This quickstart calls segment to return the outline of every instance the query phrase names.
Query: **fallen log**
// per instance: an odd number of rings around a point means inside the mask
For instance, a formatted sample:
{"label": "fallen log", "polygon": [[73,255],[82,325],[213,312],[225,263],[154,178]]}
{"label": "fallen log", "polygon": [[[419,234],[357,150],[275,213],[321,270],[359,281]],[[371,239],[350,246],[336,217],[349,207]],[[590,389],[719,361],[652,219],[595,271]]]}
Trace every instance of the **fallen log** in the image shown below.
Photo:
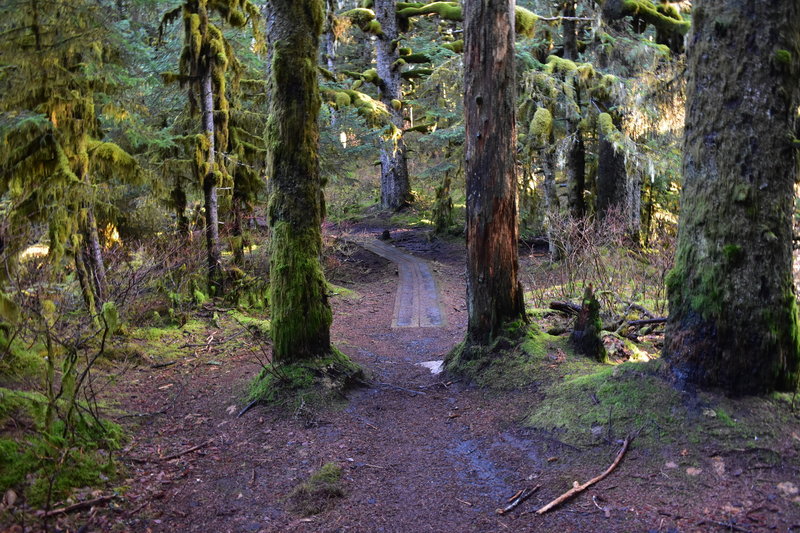
{"label": "fallen log", "polygon": [[618,465],[627,450],[630,440],[630,436],[624,440],[621,448],[614,461],[608,469],[601,474],[581,485],[576,481],[571,489],[536,511],[536,515],[541,515],[576,495],[582,492],[592,485],[600,481],[609,475]]}
{"label": "fallen log", "polygon": [[567,301],[560,302],[558,301],[552,301],[549,306],[550,309],[554,310],[566,315],[571,316],[577,316],[581,310],[581,306]]}

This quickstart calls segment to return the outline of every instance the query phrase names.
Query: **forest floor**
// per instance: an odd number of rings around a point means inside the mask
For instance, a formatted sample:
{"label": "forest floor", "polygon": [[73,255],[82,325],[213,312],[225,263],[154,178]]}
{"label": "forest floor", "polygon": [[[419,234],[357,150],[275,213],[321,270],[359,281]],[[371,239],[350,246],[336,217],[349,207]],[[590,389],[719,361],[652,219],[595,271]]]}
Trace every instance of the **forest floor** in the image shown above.
{"label": "forest floor", "polygon": [[[618,467],[605,479],[551,512],[538,516],[534,511],[570,488],[575,481],[582,483],[606,470],[619,451],[623,433],[585,445],[568,444],[556,434],[521,424],[530,407],[543,399],[541,382],[513,390],[477,387],[429,370],[463,338],[466,322],[463,241],[428,240],[422,231],[392,229],[392,246],[425,260],[436,280],[444,324],[440,327],[392,327],[398,278],[397,265],[364,249],[350,251],[329,274],[335,284],[333,342],[368,371],[368,384],[334,405],[298,405],[287,408],[255,406],[239,418],[248,384],[260,371],[259,346],[225,326],[209,308],[204,327],[180,337],[180,356],[168,366],[141,365],[129,368],[109,391],[127,415],[117,417],[132,437],[119,458],[126,468],[125,492],[112,508],[102,507],[61,518],[60,527],[88,531],[203,531],[228,532],[329,531],[434,532],[559,531],[800,531],[800,432],[800,423],[782,429],[783,436],[766,447],[722,447],[713,439],[694,441],[670,440],[661,445],[639,446],[635,439]],[[328,462],[342,467],[341,495],[318,501],[324,511],[305,517],[289,494]],[[532,496],[509,513],[496,514],[519,490],[539,487]],[[384,228],[357,226],[348,231],[349,238],[375,238]]]}

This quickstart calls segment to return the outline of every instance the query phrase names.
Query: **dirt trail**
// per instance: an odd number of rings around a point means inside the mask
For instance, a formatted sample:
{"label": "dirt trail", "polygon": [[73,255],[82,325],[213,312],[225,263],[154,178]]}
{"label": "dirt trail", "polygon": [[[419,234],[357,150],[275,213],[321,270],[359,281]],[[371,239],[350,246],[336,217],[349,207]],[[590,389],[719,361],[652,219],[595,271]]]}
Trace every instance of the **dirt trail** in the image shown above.
{"label": "dirt trail", "polygon": [[[640,470],[643,458],[633,449],[611,478],[557,511],[539,518],[530,513],[578,481],[593,477],[609,464],[618,448],[612,444],[584,450],[564,444],[544,434],[518,428],[525,408],[538,399],[535,391],[481,391],[458,382],[450,383],[420,364],[440,360],[463,337],[466,319],[463,272],[463,246],[399,235],[394,244],[430,260],[430,274],[437,278],[443,327],[391,327],[397,320],[397,286],[409,281],[400,274],[405,267],[422,264],[403,256],[397,277],[393,265],[368,253],[371,275],[351,280],[356,296],[334,298],[333,342],[368,371],[370,385],[350,394],[346,405],[326,407],[301,406],[287,416],[286,410],[257,407],[237,419],[244,388],[261,367],[247,350],[199,349],[192,358],[166,368],[139,368],[118,386],[124,408],[133,413],[166,412],[133,420],[138,424],[129,428],[134,437],[123,457],[130,470],[123,512],[105,515],[107,523],[131,531],[265,532],[302,531],[408,532],[583,531],[708,531],[704,526],[684,528],[677,524],[689,499],[695,507],[709,506],[721,497],[714,490],[688,492],[680,479],[645,477]],[[345,496],[326,512],[306,518],[290,513],[286,495],[328,461],[343,466]],[[514,512],[502,517],[493,512],[518,490],[541,484],[542,488]],[[205,443],[202,448],[169,461],[157,459]],[[420,311],[431,306],[418,298]]]}

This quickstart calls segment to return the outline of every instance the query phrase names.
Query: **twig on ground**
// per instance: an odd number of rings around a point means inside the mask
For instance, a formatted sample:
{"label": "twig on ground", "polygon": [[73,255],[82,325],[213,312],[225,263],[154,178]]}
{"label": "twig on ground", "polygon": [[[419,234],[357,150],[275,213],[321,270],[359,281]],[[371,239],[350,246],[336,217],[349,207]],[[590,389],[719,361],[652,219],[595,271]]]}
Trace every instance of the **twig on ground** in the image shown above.
{"label": "twig on ground", "polygon": [[714,520],[708,519],[703,519],[698,522],[698,526],[705,524],[712,524],[726,529],[732,531],[739,531],[745,533],[750,533],[751,530],[737,525],[732,522],[722,522]]}
{"label": "twig on ground", "polygon": [[554,500],[537,510],[536,514],[541,515],[583,491],[592,485],[600,481],[609,475],[617,466],[627,450],[630,440],[630,436],[624,440],[623,444],[614,461],[608,469],[601,474],[591,479],[582,485],[579,485],[577,481],[575,482],[573,488],[563,494]]}
{"label": "twig on ground", "polygon": [[200,449],[212,443],[213,443],[213,439],[211,439],[181,452],[178,452],[169,456],[157,459],[160,461],[169,461],[178,458],[182,456]]}
{"label": "twig on ground", "polygon": [[259,403],[260,399],[257,399],[252,401],[246,406],[237,414],[237,418],[240,418],[256,405]]}
{"label": "twig on ground", "polygon": [[43,516],[50,517],[62,514],[66,514],[72,512],[80,510],[109,502],[117,496],[115,495],[108,495],[97,498],[80,502],[67,506],[50,510]]}
{"label": "twig on ground", "polygon": [[500,515],[504,515],[514,509],[526,500],[542,486],[538,485],[532,488],[527,488],[522,490],[512,497],[509,503],[506,507],[496,509],[496,513]]}
{"label": "twig on ground", "polygon": [[425,395],[426,393],[424,392],[406,388],[396,385],[388,383],[380,382],[382,383],[378,383],[378,385],[389,387],[414,394]]}
{"label": "twig on ground", "polygon": [[151,369],[155,369],[167,367],[175,364],[179,361],[178,360],[172,361],[167,362],[154,364],[150,367]]}

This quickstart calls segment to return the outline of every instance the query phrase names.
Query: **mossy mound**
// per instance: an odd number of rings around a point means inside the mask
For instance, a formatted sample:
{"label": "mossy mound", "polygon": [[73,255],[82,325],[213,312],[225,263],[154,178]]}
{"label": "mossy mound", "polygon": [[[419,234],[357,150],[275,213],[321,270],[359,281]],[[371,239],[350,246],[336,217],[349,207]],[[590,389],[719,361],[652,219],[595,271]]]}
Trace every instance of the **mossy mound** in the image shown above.
{"label": "mossy mound", "polygon": [[295,487],[289,496],[289,508],[291,512],[304,516],[309,516],[321,513],[331,509],[335,504],[337,500],[345,495],[342,485],[342,468],[334,463],[326,463],[306,481]]}
{"label": "mossy mound", "polygon": [[547,366],[545,363],[550,353],[561,353],[569,348],[566,339],[541,332],[538,326],[514,323],[507,327],[505,334],[498,336],[490,346],[469,345],[464,342],[455,347],[446,358],[445,365],[446,370],[480,386],[503,390],[517,389],[541,381],[546,375]]}
{"label": "mossy mound", "polygon": [[646,362],[628,362],[617,365],[603,365],[585,359],[578,364],[570,364],[569,359],[559,368],[560,374],[541,390],[545,398],[532,406],[525,419],[525,424],[556,436],[561,441],[578,446],[590,446],[631,435],[636,435],[637,447],[656,450],[671,446],[678,448],[703,444],[718,451],[747,449],[756,446],[774,446],[798,425],[797,416],[792,412],[790,395],[733,399],[711,392],[688,393],[676,390],[666,376],[665,363],[659,359]]}
{"label": "mossy mound", "polygon": [[308,403],[321,402],[332,398],[343,397],[345,392],[363,384],[365,378],[363,370],[347,356],[336,349],[331,347],[331,351],[327,356],[290,363],[274,364],[264,368],[256,379],[251,383],[248,397],[249,401],[258,401],[266,404],[291,405],[301,401]]}

